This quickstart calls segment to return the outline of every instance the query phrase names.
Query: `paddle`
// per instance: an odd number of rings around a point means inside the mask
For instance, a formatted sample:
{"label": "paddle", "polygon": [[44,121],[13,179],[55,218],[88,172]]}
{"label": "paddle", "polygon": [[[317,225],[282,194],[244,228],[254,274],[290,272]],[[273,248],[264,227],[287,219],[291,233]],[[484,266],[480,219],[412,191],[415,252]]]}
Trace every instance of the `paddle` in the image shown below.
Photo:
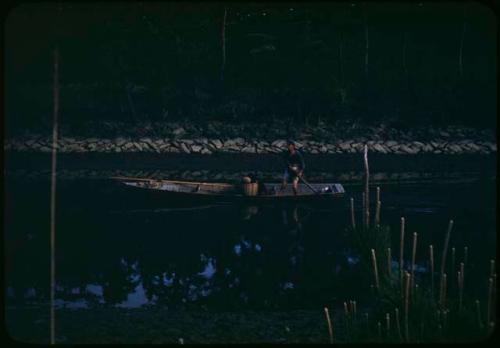
{"label": "paddle", "polygon": [[317,191],[304,179],[301,175],[299,176],[298,176],[300,180],[302,180],[306,185],[307,186],[316,194],[320,194],[321,193]]}

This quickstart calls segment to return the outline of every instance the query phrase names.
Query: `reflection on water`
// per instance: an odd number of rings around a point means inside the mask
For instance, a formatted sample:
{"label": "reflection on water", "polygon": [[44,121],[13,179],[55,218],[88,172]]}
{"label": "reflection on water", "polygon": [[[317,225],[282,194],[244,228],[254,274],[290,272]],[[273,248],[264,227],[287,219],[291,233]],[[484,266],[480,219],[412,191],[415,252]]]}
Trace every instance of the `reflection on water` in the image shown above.
{"label": "reflection on water", "polygon": [[[333,207],[314,208],[299,205],[277,206],[220,206],[152,208],[127,207],[114,200],[112,190],[89,189],[83,181],[78,186],[66,188],[60,193],[57,230],[57,306],[72,308],[90,308],[99,306],[134,307],[148,306],[195,307],[216,310],[251,308],[316,308],[337,298],[361,298],[368,290],[359,285],[355,275],[360,257],[350,250],[349,236],[344,232],[349,220],[347,200]],[[495,234],[494,195],[486,195],[492,188],[460,187],[461,200],[456,199],[456,187],[387,188],[382,189],[383,210],[381,218],[397,230],[399,218],[404,213],[411,230],[418,231],[422,246],[418,253],[422,255],[416,272],[425,272],[425,253],[428,243],[440,246],[448,217],[455,218],[454,245],[469,245],[472,260],[483,262],[493,255]],[[10,186],[6,239],[7,245],[7,298],[9,304],[47,303],[49,293],[48,208],[44,187],[23,186]],[[470,238],[469,230],[475,231],[476,238]],[[393,239],[397,242],[397,233],[393,233]],[[27,220],[25,212],[31,212]]]}

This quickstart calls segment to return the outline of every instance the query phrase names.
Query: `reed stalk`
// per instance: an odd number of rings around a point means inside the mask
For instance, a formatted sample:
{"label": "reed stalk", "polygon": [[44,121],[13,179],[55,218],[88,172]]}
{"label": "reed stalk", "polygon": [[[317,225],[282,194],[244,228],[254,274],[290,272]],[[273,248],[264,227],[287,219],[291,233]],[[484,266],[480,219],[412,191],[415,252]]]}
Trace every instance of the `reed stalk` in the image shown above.
{"label": "reed stalk", "polygon": [[447,293],[447,275],[445,272],[443,275],[443,298],[442,305],[444,306],[446,305]]}
{"label": "reed stalk", "polygon": [[400,323],[399,310],[398,308],[395,308],[395,314],[396,326],[398,334],[399,339],[402,340],[403,338],[402,336]]}
{"label": "reed stalk", "polygon": [[443,275],[445,271],[446,259],[447,253],[450,237],[451,232],[453,225],[453,220],[450,220],[448,226],[447,232],[443,249],[443,251],[441,263],[441,268],[440,272],[441,276]]}
{"label": "reed stalk", "polygon": [[349,315],[349,311],[348,307],[347,302],[344,301],[344,310],[345,318],[346,332],[346,336],[349,337],[350,335],[350,324]]}
{"label": "reed stalk", "polygon": [[376,210],[375,221],[375,225],[378,226],[380,225],[380,217],[381,205],[381,201],[378,200],[376,203]]}
{"label": "reed stalk", "polygon": [[380,212],[381,208],[380,193],[380,187],[377,186],[376,191],[376,208],[375,221],[375,225],[379,225],[380,223]]}
{"label": "reed stalk", "polygon": [[409,341],[409,324],[408,320],[409,314],[409,299],[410,285],[410,281],[411,275],[407,272],[405,272],[405,338],[408,343]]}
{"label": "reed stalk", "polygon": [[390,314],[388,313],[386,313],[386,329],[387,337],[389,337],[390,331]]}
{"label": "reed stalk", "polygon": [[362,194],[362,220],[363,228],[366,228],[366,195],[364,191]]}
{"label": "reed stalk", "polygon": [[456,252],[455,247],[452,247],[451,252],[451,265],[450,274],[453,274],[455,271],[456,256]]}
{"label": "reed stalk", "polygon": [[459,308],[461,311],[462,307],[463,300],[464,282],[464,271],[465,265],[462,261],[462,263],[460,263],[459,280],[459,285],[458,283],[459,289]]}
{"label": "reed stalk", "polygon": [[56,187],[58,136],[59,95],[59,50],[57,46],[54,51],[53,89],[53,117],[52,140],[51,180],[50,213],[50,285],[50,343],[55,345],[56,341],[55,312],[56,275],[56,253],[55,249],[56,245],[56,194],[57,190]]}
{"label": "reed stalk", "polygon": [[462,275],[461,271],[458,271],[457,274],[458,283],[459,295],[459,311],[461,311],[462,307]]}
{"label": "reed stalk", "polygon": [[480,301],[476,299],[475,301],[476,307],[477,318],[478,324],[478,326],[481,330],[483,327],[483,326],[481,318],[480,305]]}
{"label": "reed stalk", "polygon": [[415,264],[416,254],[417,240],[417,236],[418,236],[416,232],[414,232],[413,237],[412,259],[411,274],[411,284],[412,290],[415,282],[414,279]]}
{"label": "reed stalk", "polygon": [[491,321],[491,314],[493,309],[492,306],[493,303],[492,299],[493,295],[493,279],[494,278],[490,277],[488,283],[488,295],[487,314],[487,323],[490,323]]}
{"label": "reed stalk", "polygon": [[496,282],[497,276],[495,273],[492,278],[493,278],[493,293],[492,302],[495,303],[496,299]]}
{"label": "reed stalk", "polygon": [[404,245],[405,225],[405,218],[401,216],[400,235],[400,265],[399,269],[401,288],[401,297],[403,297],[404,290],[403,283],[403,278],[404,258]]}
{"label": "reed stalk", "polygon": [[354,199],[352,198],[350,198],[350,202],[351,220],[351,224],[354,231],[356,228],[355,218],[354,207]]}
{"label": "reed stalk", "polygon": [[354,319],[354,305],[352,300],[349,300],[349,302],[348,307],[349,305],[350,319],[351,323],[353,323]]}
{"label": "reed stalk", "polygon": [[372,262],[374,275],[375,279],[375,286],[378,291],[379,288],[379,281],[377,264],[375,250],[373,249],[371,249]]}
{"label": "reed stalk", "polygon": [[468,255],[468,248],[466,245],[464,248],[464,262],[463,260],[464,265],[467,265]]}
{"label": "reed stalk", "polygon": [[225,37],[226,28],[227,8],[224,8],[224,13],[222,27],[222,39],[221,37],[222,45],[222,56],[221,73],[220,77],[222,82],[224,79],[225,68],[226,58],[226,35]]}
{"label": "reed stalk", "polygon": [[387,248],[387,270],[389,279],[391,278],[392,274],[391,264],[392,262],[391,248]]}
{"label": "reed stalk", "polygon": [[433,245],[430,245],[429,248],[430,265],[431,279],[431,293],[433,297],[434,295],[434,256]]}
{"label": "reed stalk", "polygon": [[328,330],[329,334],[330,342],[332,345],[334,342],[333,329],[331,320],[328,308],[326,307],[324,307],[324,310],[328,326]]}
{"label": "reed stalk", "polygon": [[443,276],[441,276],[440,279],[439,297],[439,303],[441,307],[443,303]]}

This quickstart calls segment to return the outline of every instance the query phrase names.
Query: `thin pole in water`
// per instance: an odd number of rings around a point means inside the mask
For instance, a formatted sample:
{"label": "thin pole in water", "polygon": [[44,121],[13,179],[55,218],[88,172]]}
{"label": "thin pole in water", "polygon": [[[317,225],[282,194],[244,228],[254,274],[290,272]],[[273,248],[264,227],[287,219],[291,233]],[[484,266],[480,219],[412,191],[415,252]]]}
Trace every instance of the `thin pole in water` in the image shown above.
{"label": "thin pole in water", "polygon": [[369,212],[370,208],[369,206],[370,202],[369,187],[369,174],[368,153],[368,148],[366,144],[364,147],[364,158],[365,180],[365,197],[364,195],[365,203],[365,207],[364,205],[365,210],[364,212],[365,216],[365,220],[364,222],[365,228],[369,228],[369,217],[370,213]]}
{"label": "thin pole in water", "polygon": [[350,202],[351,220],[351,225],[353,230],[357,229],[356,228],[355,218],[354,211],[354,202],[353,198],[350,198]]}
{"label": "thin pole in water", "polygon": [[324,307],[324,310],[327,322],[329,334],[330,342],[332,344],[334,343],[333,328],[331,320],[329,313],[329,311],[327,307]]}
{"label": "thin pole in water", "polygon": [[54,51],[54,83],[53,98],[54,107],[52,136],[53,134],[52,143],[52,156],[51,179],[51,208],[50,231],[51,266],[51,284],[50,299],[51,303],[50,318],[50,340],[51,344],[55,344],[55,312],[54,308],[55,292],[55,225],[56,193],[56,170],[57,150],[58,128],[59,96],[59,54],[57,46]]}
{"label": "thin pole in water", "polygon": [[400,261],[399,270],[401,286],[401,293],[402,299],[404,296],[404,284],[403,280],[404,272],[403,274],[404,266],[404,246],[405,226],[405,218],[401,216],[400,233]]}

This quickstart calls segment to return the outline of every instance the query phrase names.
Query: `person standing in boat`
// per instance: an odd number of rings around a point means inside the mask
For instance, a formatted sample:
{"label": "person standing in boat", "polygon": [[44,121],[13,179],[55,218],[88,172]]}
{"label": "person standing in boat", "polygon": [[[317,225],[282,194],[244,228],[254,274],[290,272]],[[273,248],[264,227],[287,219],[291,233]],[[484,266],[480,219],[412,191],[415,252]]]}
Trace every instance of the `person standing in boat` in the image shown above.
{"label": "person standing in boat", "polygon": [[293,189],[294,194],[297,195],[298,189],[298,183],[299,179],[303,174],[305,167],[305,163],[302,155],[296,148],[294,140],[288,140],[287,146],[287,150],[284,155],[285,163],[286,167],[285,168],[283,180],[280,192],[283,192],[287,185],[290,180],[292,181]]}

